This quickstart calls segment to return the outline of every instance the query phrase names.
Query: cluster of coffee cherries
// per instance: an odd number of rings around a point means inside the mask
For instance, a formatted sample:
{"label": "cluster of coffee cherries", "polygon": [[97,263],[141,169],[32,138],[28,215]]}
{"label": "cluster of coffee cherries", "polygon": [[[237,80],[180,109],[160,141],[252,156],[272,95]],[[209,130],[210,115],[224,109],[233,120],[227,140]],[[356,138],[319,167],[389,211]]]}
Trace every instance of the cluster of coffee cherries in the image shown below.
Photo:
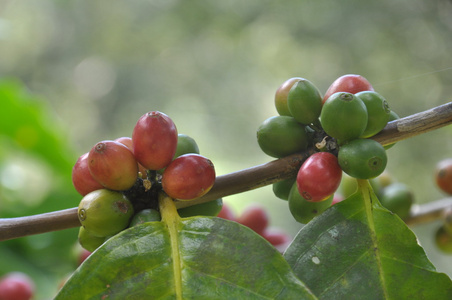
{"label": "cluster of coffee cherries", "polygon": [[393,145],[383,146],[370,138],[382,130],[388,122],[399,118],[390,108],[385,98],[374,90],[368,80],[359,75],[347,74],[336,79],[323,96],[317,87],[307,79],[298,77],[288,79],[277,90],[275,96],[275,106],[279,115],[271,117],[263,122],[257,130],[257,141],[263,152],[275,158],[280,158],[312,148],[314,152],[300,167],[297,176],[274,184],[273,189],[276,196],[289,201],[289,209],[296,220],[305,224],[332,204],[335,192],[339,187],[343,172],[354,178],[361,179],[370,179],[379,176],[385,169],[387,162],[386,150]]}
{"label": "cluster of coffee cherries", "polygon": [[[106,140],[96,143],[90,151],[80,156],[73,167],[72,178],[74,187],[83,197],[78,208],[78,216],[81,223],[79,234],[79,242],[86,250],[93,251],[107,239],[133,224],[160,218],[158,203],[158,194],[165,193],[173,199],[182,201],[196,199],[206,194],[214,184],[215,178],[215,171],[213,163],[207,158],[201,155],[195,141],[187,135],[178,134],[175,124],[166,114],[156,111],[152,111],[143,115],[137,122],[132,133],[132,137],[122,137],[115,140]],[[223,200],[219,199],[203,205],[211,209],[216,209],[218,214]],[[189,207],[188,212],[179,212],[182,217],[188,214],[202,214],[203,207],[194,208]]]}
{"label": "cluster of coffee cherries", "polygon": [[[452,254],[452,206],[444,210],[442,216],[442,220],[441,225],[437,228],[435,236],[435,242],[438,248],[445,253]],[[447,158],[438,162],[435,169],[434,176],[435,182],[439,189],[447,195],[452,197],[452,158]]]}

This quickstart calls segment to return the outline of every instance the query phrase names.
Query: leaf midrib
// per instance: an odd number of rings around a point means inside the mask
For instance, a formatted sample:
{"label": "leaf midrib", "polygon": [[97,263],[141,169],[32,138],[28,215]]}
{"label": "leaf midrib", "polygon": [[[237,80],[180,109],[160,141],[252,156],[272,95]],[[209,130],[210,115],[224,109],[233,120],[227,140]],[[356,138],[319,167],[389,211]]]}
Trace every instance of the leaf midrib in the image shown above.
{"label": "leaf midrib", "polygon": [[177,212],[176,206],[174,204],[173,199],[165,195],[159,198],[159,202],[160,210],[162,217],[162,222],[167,226],[170,239],[171,255],[173,262],[174,283],[175,287],[176,299],[182,300],[182,287],[181,268],[181,264],[179,238],[179,230],[180,218]]}
{"label": "leaf midrib", "polygon": [[379,276],[382,287],[383,292],[385,299],[389,299],[386,283],[383,274],[384,271],[382,267],[380,250],[378,246],[377,235],[373,215],[373,208],[371,196],[372,191],[368,180],[357,179],[358,184],[360,192],[363,197],[365,212],[367,221],[368,221],[371,238],[376,260],[377,260],[377,267],[379,271]]}

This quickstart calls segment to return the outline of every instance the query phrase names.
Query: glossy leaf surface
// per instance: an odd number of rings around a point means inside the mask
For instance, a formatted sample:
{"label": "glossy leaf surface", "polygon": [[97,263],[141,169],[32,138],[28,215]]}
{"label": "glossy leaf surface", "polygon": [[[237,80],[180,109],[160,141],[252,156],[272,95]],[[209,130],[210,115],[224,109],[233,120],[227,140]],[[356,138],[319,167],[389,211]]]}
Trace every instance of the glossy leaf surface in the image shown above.
{"label": "glossy leaf surface", "polygon": [[302,228],[284,255],[299,277],[319,299],[452,299],[452,282],[445,274],[437,273],[434,267],[427,258],[424,251],[419,245],[414,234],[399,217],[382,207],[366,180],[360,180],[358,192],[329,209]]}
{"label": "glossy leaf surface", "polygon": [[214,217],[194,217],[176,220],[176,233],[164,222],[149,222],[131,228],[110,239],[87,259],[75,273],[55,299],[217,299],[315,299],[294,274],[280,253],[262,238],[249,229],[237,223]]}

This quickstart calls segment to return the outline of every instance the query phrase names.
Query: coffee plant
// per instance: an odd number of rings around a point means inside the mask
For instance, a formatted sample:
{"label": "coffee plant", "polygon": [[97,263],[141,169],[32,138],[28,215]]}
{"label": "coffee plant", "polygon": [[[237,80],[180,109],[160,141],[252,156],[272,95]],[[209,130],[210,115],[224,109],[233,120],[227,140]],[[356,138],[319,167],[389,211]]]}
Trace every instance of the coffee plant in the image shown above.
{"label": "coffee plant", "polygon": [[[452,211],[449,203],[431,211],[419,213],[413,213],[413,195],[406,185],[392,180],[385,171],[388,162],[386,151],[403,139],[439,128],[452,122],[452,103],[400,119],[385,100],[363,76],[348,74],[335,80],[324,94],[309,80],[299,77],[289,79],[276,90],[274,105],[278,114],[266,120],[257,128],[257,141],[262,151],[277,160],[230,174],[216,176],[214,162],[202,155],[194,138],[181,133],[168,115],[158,111],[146,112],[137,122],[130,136],[98,142],[75,161],[71,175],[74,188],[82,198],[78,207],[28,217],[0,219],[0,240],[7,240],[29,235],[79,226],[78,242],[85,250],[79,266],[63,283],[55,299],[452,299],[452,280],[445,274],[437,272],[407,225],[441,217],[443,222],[436,235],[437,246],[445,252],[452,252]],[[223,197],[258,188],[270,184],[276,197],[287,202],[287,215],[299,222],[301,229],[293,240],[282,230],[270,229],[265,207],[252,205],[236,216],[223,201]],[[438,164],[435,180],[445,193],[450,194],[452,183],[452,165],[450,160]],[[26,298],[8,298],[7,293],[0,290],[0,299],[30,299]],[[11,278],[20,278],[12,276],[0,281],[0,287]],[[27,282],[31,294],[34,283]]]}

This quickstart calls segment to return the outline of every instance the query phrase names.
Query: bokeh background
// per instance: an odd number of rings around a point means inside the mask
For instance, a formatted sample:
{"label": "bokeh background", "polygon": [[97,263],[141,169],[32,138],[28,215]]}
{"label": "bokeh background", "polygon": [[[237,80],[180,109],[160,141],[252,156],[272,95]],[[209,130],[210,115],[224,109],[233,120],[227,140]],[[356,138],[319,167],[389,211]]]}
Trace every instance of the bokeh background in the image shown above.
{"label": "bokeh background", "polygon": [[[402,117],[452,101],[452,2],[447,0],[313,1],[180,1],[176,0],[120,1],[77,1],[53,0],[15,1],[3,0],[0,7],[0,217],[16,217],[75,207],[81,199],[72,187],[70,176],[71,168],[78,156],[88,151],[97,141],[130,135],[138,118],[147,111],[158,110],[170,115],[180,132],[192,136],[198,143],[201,153],[213,160],[218,176],[273,160],[261,152],[256,140],[256,129],[267,118],[277,114],[273,104],[274,91],[287,79],[295,76],[310,79],[323,93],[338,76],[349,73],[364,75],[388,101],[392,109]],[[13,270],[25,271],[36,280],[38,287],[37,299],[50,299],[60,283],[76,266],[76,228],[0,243],[0,275]],[[443,158],[452,157],[452,129],[447,127],[399,143],[388,151],[389,161],[387,170],[395,179],[412,187],[418,204],[446,197],[435,186],[433,174],[436,163]],[[267,208],[272,226],[282,228],[293,236],[303,226],[292,220],[286,202],[275,198],[269,186],[259,189],[223,199],[237,214],[252,203],[259,202]],[[432,243],[434,231],[439,222],[412,227],[438,271],[452,275],[452,257],[439,252]]]}

